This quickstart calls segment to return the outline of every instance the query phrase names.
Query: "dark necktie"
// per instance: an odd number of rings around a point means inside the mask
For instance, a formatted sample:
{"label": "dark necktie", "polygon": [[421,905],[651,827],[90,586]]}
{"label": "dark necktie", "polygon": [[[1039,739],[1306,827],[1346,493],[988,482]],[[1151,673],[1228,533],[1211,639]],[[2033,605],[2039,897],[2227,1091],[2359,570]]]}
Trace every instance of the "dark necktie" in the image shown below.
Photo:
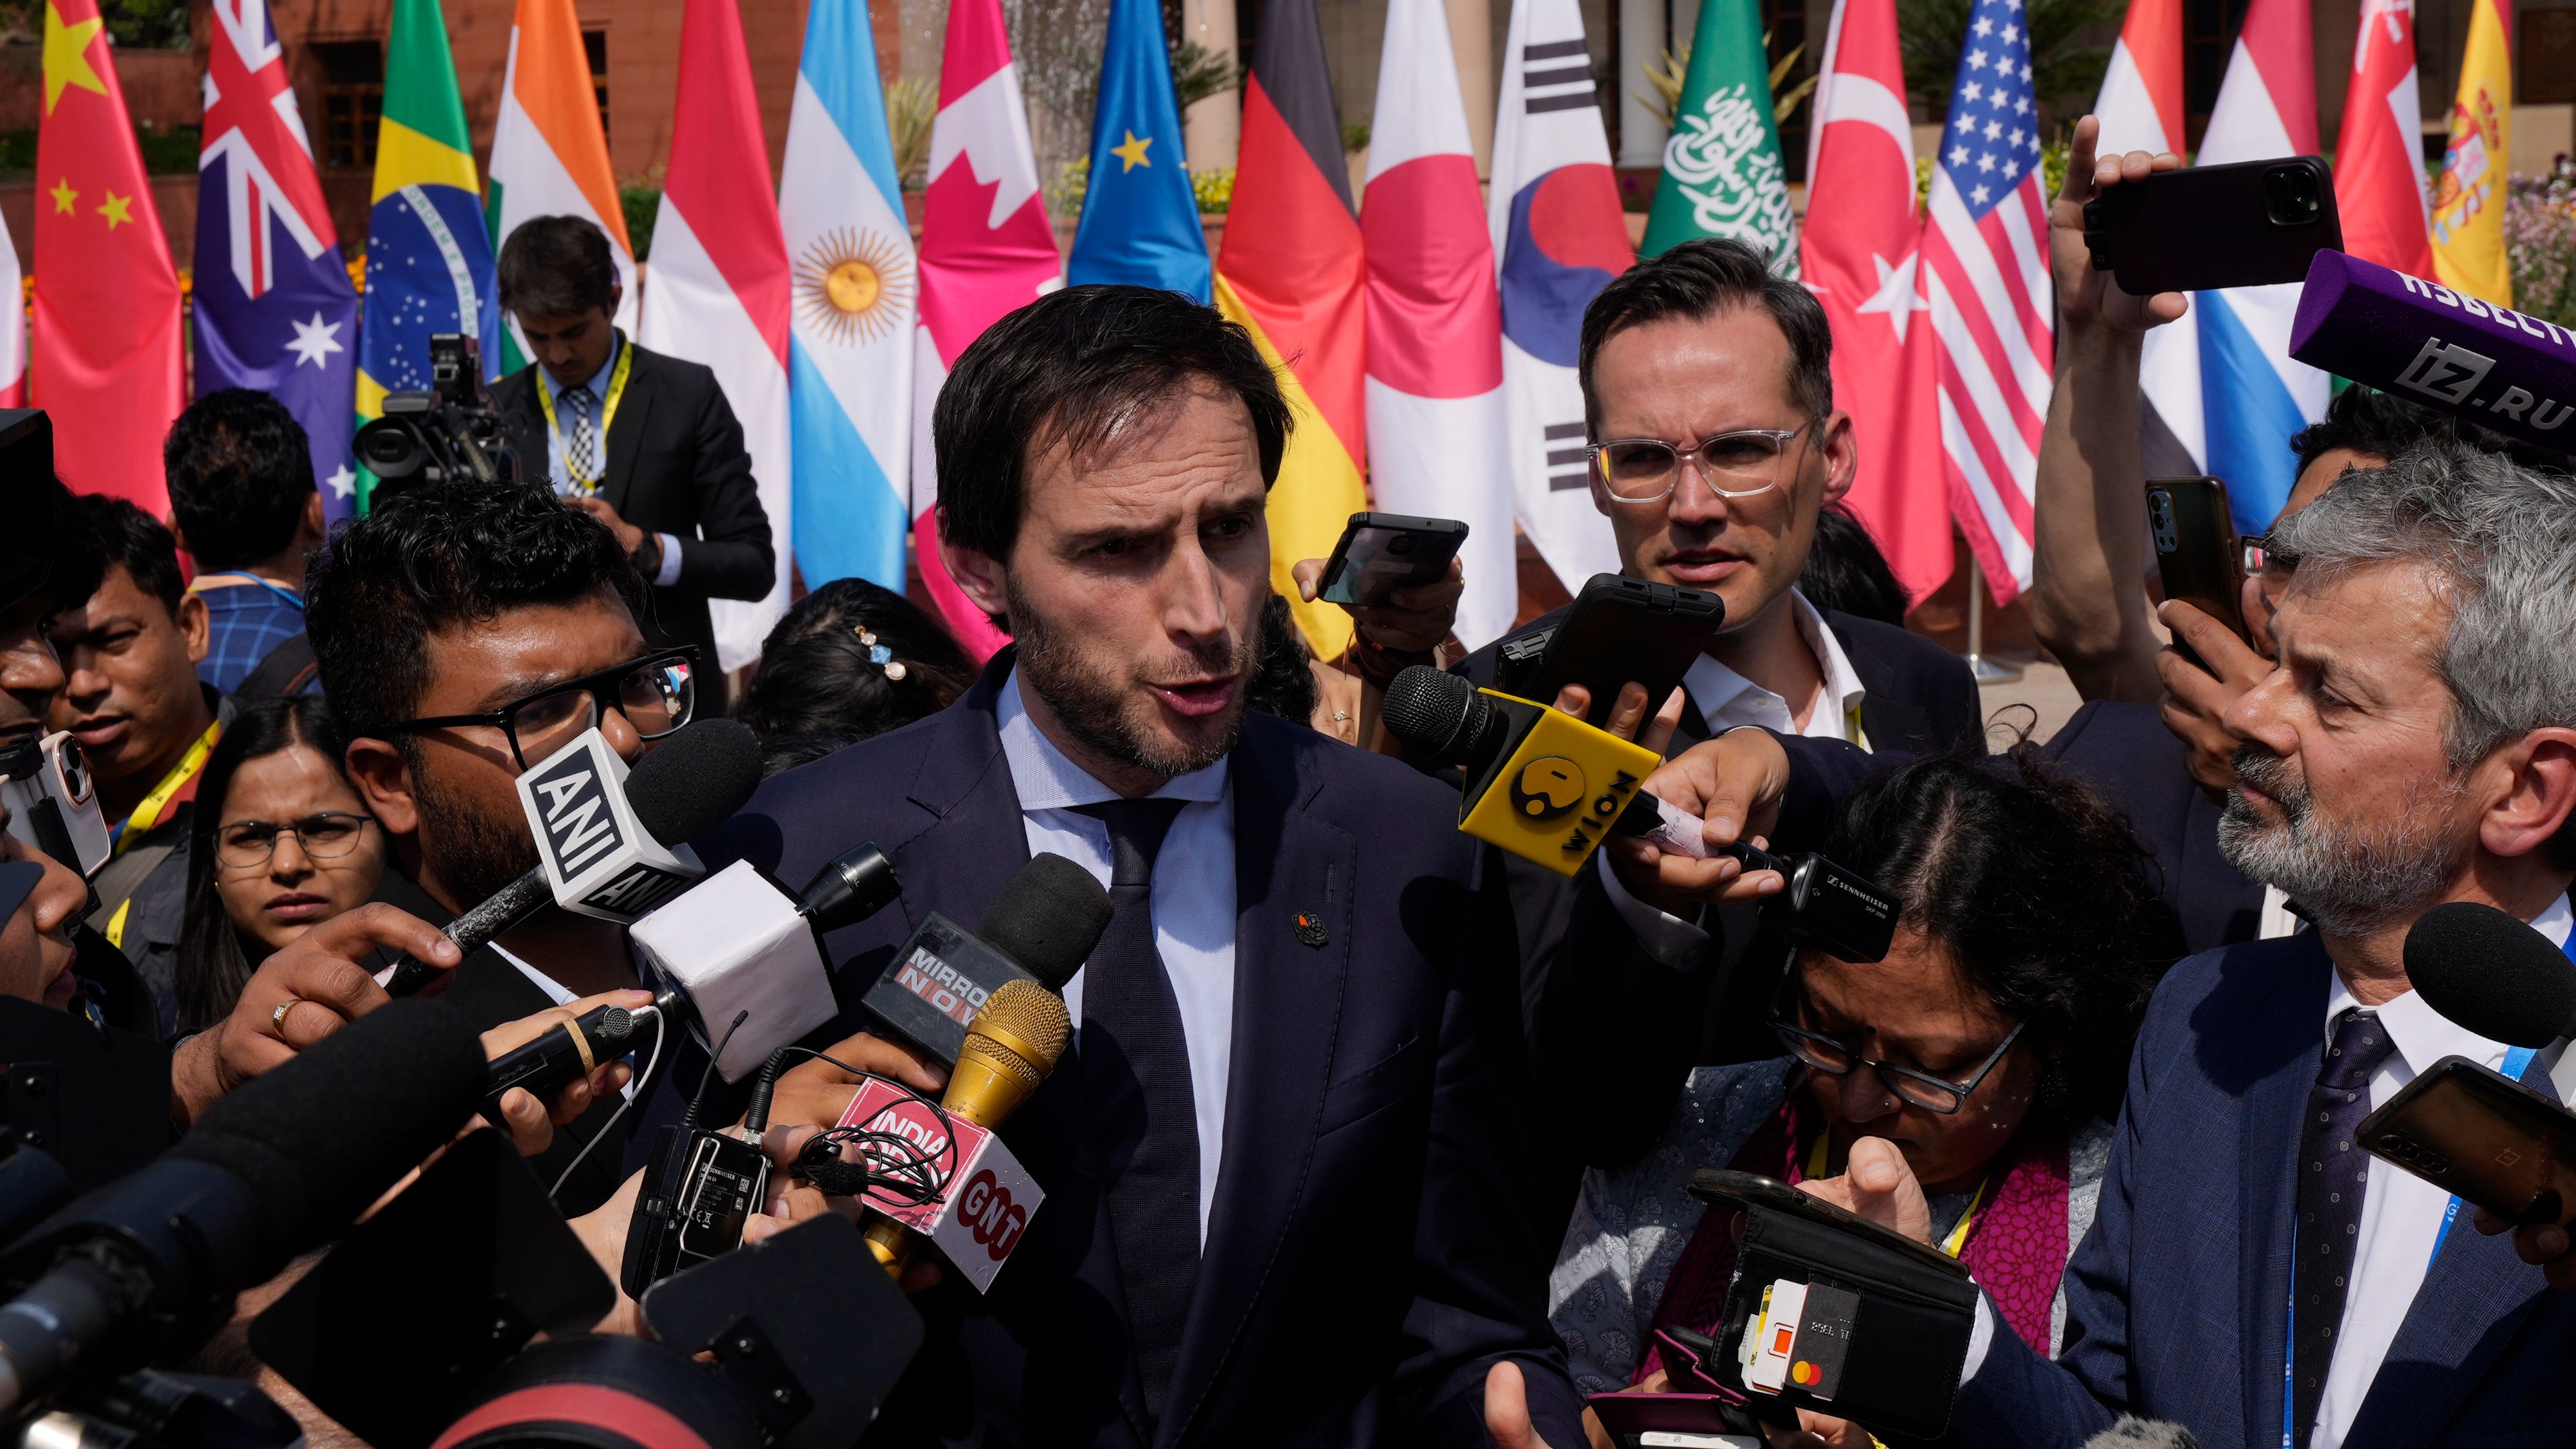
{"label": "dark necktie", "polygon": [[1200,1158],[1190,1066],[1177,1001],[1156,944],[1150,903],[1154,859],[1183,801],[1145,798],[1080,807],[1109,827],[1113,865],[1111,922],[1084,965],[1080,1068],[1109,1204],[1112,1233],[1149,1420],[1160,1421],[1200,1261],[1199,1206]]}
{"label": "dark necktie", "polygon": [[558,401],[571,413],[572,429],[570,439],[564,444],[567,479],[575,492],[587,492],[599,474],[594,462],[595,436],[591,413],[594,396],[585,384],[564,389]]}
{"label": "dark necktie", "polygon": [[2316,1083],[2309,1095],[2299,1158],[2294,1273],[2293,1407],[2296,1443],[2305,1446],[2313,1429],[2346,1303],[2349,1278],[2355,1262],[2369,1156],[2354,1145],[2357,1127],[2370,1111],[2368,1079],[2394,1048],[2377,1016],[2348,1009],[2339,1016]]}

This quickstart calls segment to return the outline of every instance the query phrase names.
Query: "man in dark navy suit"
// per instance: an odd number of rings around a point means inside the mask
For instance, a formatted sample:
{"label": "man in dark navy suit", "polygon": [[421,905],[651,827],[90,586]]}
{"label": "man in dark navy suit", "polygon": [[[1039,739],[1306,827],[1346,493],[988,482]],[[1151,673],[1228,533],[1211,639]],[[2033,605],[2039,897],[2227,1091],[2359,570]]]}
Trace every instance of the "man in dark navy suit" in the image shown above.
{"label": "man in dark navy suit", "polygon": [[1265,506],[1290,420],[1275,381],[1246,333],[1174,293],[1077,286],[1002,319],[962,356],[936,403],[940,550],[952,577],[1017,637],[952,709],[777,777],[700,851],[801,879],[862,840],[880,845],[906,886],[899,906],[829,938],[838,991],[849,1008],[928,911],[973,921],[1035,850],[1066,854],[1104,880],[1116,909],[1106,933],[1066,990],[1076,1043],[1002,1133],[1047,1195],[988,1296],[950,1281],[920,1299],[932,1336],[869,1441],[895,1445],[1485,1445],[1485,1381],[1558,1443],[1581,1443],[1580,1408],[1547,1330],[1498,1159],[1512,1136],[1470,1008],[1476,961],[1460,929],[1475,867],[1450,791],[1397,763],[1245,708],[1269,586]]}

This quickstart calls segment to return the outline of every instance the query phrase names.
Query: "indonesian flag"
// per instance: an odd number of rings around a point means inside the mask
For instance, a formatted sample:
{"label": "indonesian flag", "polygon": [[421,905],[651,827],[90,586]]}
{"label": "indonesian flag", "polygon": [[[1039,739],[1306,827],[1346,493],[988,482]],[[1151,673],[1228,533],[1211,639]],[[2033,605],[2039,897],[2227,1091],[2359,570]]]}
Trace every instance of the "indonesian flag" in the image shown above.
{"label": "indonesian flag", "polygon": [[641,343],[657,351],[710,366],[742,429],[775,548],[776,578],[772,591],[759,601],[714,600],[710,608],[720,668],[733,670],[757,658],[768,628],[785,609],[792,558],[789,535],[791,470],[787,365],[791,274],[736,0],[686,0],[671,154],[653,236],[651,269],[641,311]]}
{"label": "indonesian flag", "polygon": [[936,528],[937,474],[930,418],[939,391],[962,351],[999,317],[1063,285],[1062,263],[1044,207],[1023,100],[998,0],[954,0],[949,9],[937,116],[932,135],[921,249],[911,496],[916,556],[925,583],[958,641],[980,662],[1008,640],[958,587],[939,559]]}
{"label": "indonesian flag", "polygon": [[1462,552],[1465,586],[1453,632],[1471,650],[1502,636],[1514,623],[1517,597],[1514,515],[1503,384],[1501,317],[1494,262],[1444,8],[1437,0],[1392,0],[1387,20],[1361,219],[1367,270],[1366,406],[1371,479],[1379,509],[1465,521],[1471,530]]}
{"label": "indonesian flag", "polygon": [[23,406],[26,359],[23,294],[17,253],[4,221],[0,221],[0,407]]}
{"label": "indonesian flag", "polygon": [[1846,503],[1870,531],[1911,599],[1919,600],[1947,579],[1952,568],[1950,509],[1942,475],[1926,462],[1940,455],[1932,353],[1915,315],[1923,309],[1917,272],[1922,226],[1915,205],[1915,172],[1893,0],[1837,0],[1830,24],[1811,137],[1808,221],[1801,231],[1801,273],[1824,307],[1833,333],[1832,372],[1835,400],[1853,419],[1860,466]]}
{"label": "indonesian flag", "polygon": [[2334,183],[2346,252],[2411,275],[2430,275],[2432,259],[2420,149],[2420,114],[2412,0],[2363,0],[2352,69],[2335,157]]}

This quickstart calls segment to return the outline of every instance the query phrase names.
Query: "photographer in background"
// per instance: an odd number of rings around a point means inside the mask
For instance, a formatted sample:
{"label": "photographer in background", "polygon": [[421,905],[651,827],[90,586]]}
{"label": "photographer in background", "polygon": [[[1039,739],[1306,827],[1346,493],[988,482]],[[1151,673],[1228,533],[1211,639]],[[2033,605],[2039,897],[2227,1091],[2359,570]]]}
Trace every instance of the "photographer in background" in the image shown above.
{"label": "photographer in background", "polygon": [[50,726],[70,732],[88,759],[113,840],[114,854],[92,880],[99,901],[88,922],[131,959],[155,998],[163,1034],[176,1030],[178,945],[184,915],[190,823],[198,780],[219,736],[221,699],[195,673],[208,648],[208,607],[203,599],[183,592],[175,541],[164,526],[124,500],[89,495],[78,502],[107,560],[100,582],[88,599],[60,611],[45,626],[62,663],[65,683],[49,707]]}
{"label": "photographer in background", "polygon": [[575,216],[551,216],[524,221],[504,242],[498,261],[499,298],[537,361],[493,384],[492,401],[531,481],[543,476],[558,496],[606,525],[651,592],[636,618],[650,644],[694,644],[710,713],[721,713],[724,692],[707,603],[712,598],[757,600],[777,583],[770,523],[758,495],[742,430],[710,368],[646,350],[620,334],[611,322],[622,293],[607,239],[593,223]]}
{"label": "photographer in background", "polygon": [[221,694],[270,698],[312,687],[311,650],[303,641],[303,587],[307,555],[325,539],[323,501],[314,483],[307,436],[291,412],[267,393],[232,387],[199,397],[174,422],[164,444],[171,530],[178,548],[191,556],[197,572],[188,592],[201,600],[207,615],[208,648],[197,666],[198,677]]}

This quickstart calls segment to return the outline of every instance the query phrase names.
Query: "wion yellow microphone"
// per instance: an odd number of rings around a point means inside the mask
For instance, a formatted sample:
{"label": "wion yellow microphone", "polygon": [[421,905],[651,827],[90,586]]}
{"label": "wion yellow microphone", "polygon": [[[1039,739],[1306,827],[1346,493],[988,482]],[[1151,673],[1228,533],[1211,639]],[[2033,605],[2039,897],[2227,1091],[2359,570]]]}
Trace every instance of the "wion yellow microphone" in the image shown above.
{"label": "wion yellow microphone", "polygon": [[1787,888],[1771,900],[1789,932],[1847,961],[1877,961],[1888,951],[1902,904],[1875,884],[1812,852],[1791,860],[1743,843],[1717,848],[1707,845],[1702,820],[1640,788],[1662,759],[1658,754],[1547,705],[1488,689],[1425,665],[1406,668],[1387,686],[1383,708],[1387,729],[1406,745],[1464,771],[1460,830],[1564,876],[1574,876],[1608,835],[1643,838],[1668,853],[1701,860],[1720,853],[1738,859],[1746,871],[1777,870]]}

